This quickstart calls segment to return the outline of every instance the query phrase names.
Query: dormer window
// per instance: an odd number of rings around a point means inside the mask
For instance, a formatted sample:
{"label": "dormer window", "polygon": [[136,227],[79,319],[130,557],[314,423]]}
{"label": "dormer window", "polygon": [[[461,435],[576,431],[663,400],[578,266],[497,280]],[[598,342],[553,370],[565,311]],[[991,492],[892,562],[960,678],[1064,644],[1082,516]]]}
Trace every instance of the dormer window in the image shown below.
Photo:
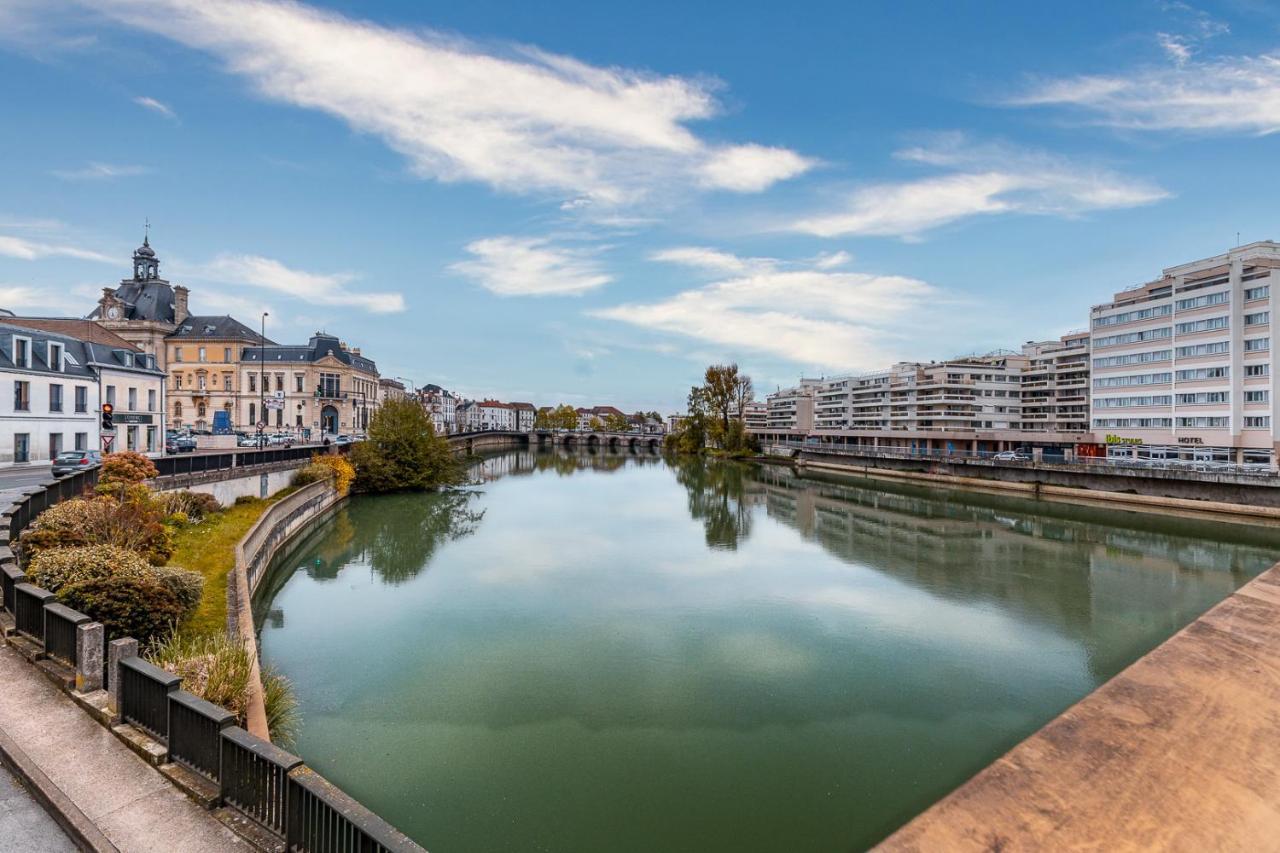
{"label": "dormer window", "polygon": [[48,347],[48,362],[50,369],[60,372],[64,371],[64,362],[63,358],[64,348],[61,343],[49,342]]}
{"label": "dormer window", "polygon": [[16,367],[21,368],[31,368],[31,340],[28,338],[14,337],[13,341],[13,361]]}

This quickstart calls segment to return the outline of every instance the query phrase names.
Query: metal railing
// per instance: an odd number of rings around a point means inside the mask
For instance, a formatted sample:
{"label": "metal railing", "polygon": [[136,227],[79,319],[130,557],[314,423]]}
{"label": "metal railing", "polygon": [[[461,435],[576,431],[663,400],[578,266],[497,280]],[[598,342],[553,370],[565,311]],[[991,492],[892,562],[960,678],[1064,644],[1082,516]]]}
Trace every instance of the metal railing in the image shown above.
{"label": "metal railing", "polygon": [[77,664],[77,630],[80,625],[90,623],[90,617],[69,608],[53,600],[44,604],[44,644],[46,653],[51,657],[74,668]]}
{"label": "metal railing", "polygon": [[95,466],[48,482],[28,492],[18,501],[9,507],[5,514],[8,518],[7,540],[13,542],[39,513],[56,504],[92,490],[97,483],[100,469]]}
{"label": "metal railing", "polygon": [[301,759],[271,744],[252,735],[242,728],[234,726],[221,731],[221,797],[225,803],[232,806],[262,826],[278,835],[284,835],[286,827],[288,772],[303,764]]}
{"label": "metal railing", "polygon": [[15,614],[15,588],[17,584],[25,582],[26,578],[24,573],[18,568],[15,561],[11,557],[0,565],[0,590],[3,594],[1,599],[3,610],[11,615]]}
{"label": "metal railing", "polygon": [[235,723],[235,714],[183,690],[177,689],[168,694],[169,710],[169,757],[214,782],[219,782],[221,774],[222,731]]}
{"label": "metal railing", "polygon": [[346,853],[353,850],[363,853],[408,853],[421,850],[414,842],[309,768],[301,766],[289,775],[286,842],[286,849],[312,851],[316,853]]}
{"label": "metal railing", "polygon": [[53,593],[28,583],[24,582],[15,585],[14,615],[16,630],[43,644],[45,634],[44,603],[55,598]]}
{"label": "metal railing", "polygon": [[179,687],[181,678],[137,657],[130,657],[121,661],[119,673],[121,680],[119,688],[121,717],[127,722],[143,730],[159,741],[167,743],[170,731],[169,716],[169,695]]}
{"label": "metal railing", "polygon": [[344,454],[350,451],[351,444],[338,445],[309,444],[289,447],[279,447],[259,449],[231,450],[213,453],[197,453],[168,455],[153,460],[160,477],[193,474],[228,470],[297,461],[308,460],[318,452],[326,452],[333,448]]}

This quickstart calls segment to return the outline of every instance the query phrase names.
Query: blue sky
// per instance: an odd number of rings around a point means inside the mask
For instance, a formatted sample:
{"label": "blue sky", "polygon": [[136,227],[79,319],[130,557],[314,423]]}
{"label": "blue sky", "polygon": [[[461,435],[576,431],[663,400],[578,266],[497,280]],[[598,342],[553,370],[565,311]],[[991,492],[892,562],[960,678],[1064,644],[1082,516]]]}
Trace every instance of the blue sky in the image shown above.
{"label": "blue sky", "polygon": [[324,328],[375,357],[383,373],[504,398],[674,410],[708,361],[735,359],[765,392],[798,376],[840,373],[1017,345],[1085,326],[1088,306],[1171,265],[1279,234],[1274,190],[1280,123],[1280,6],[1245,0],[1219,3],[939,4],[589,2],[525,3],[280,2],[276,0],[0,0],[0,306],[28,313],[84,314],[123,274],[148,218],[166,277],[192,288],[193,311],[232,314],[249,323],[269,309],[271,337],[296,341]]}

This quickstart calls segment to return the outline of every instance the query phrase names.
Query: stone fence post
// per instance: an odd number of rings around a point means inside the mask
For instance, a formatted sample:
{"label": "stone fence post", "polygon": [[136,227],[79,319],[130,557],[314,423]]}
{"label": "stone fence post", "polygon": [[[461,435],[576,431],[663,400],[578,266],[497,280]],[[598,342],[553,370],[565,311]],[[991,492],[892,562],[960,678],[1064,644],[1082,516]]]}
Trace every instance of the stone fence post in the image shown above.
{"label": "stone fence post", "polygon": [[76,657],[77,661],[75,678],[76,692],[85,693],[101,690],[103,686],[104,626],[100,623],[90,622],[77,626],[76,644],[77,650]]}
{"label": "stone fence post", "polygon": [[109,694],[108,707],[113,715],[118,716],[122,669],[119,663],[124,659],[130,657],[136,657],[138,653],[138,643],[136,639],[131,638],[115,639],[109,644],[108,655],[108,664],[110,671],[108,690]]}

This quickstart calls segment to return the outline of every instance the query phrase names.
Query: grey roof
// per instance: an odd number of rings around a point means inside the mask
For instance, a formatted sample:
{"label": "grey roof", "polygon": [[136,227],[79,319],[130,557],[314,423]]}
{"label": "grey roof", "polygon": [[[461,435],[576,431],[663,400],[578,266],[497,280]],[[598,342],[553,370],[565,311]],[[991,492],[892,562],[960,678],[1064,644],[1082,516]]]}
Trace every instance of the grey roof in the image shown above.
{"label": "grey roof", "polygon": [[[237,339],[247,341],[256,345],[260,342],[260,334],[229,315],[213,316],[193,315],[188,317],[167,337],[171,339],[176,338],[192,339],[207,338]],[[263,339],[268,346],[274,345],[270,339]]]}
{"label": "grey roof", "polygon": [[376,373],[376,365],[374,361],[344,349],[337,337],[324,334],[316,334],[304,345],[269,345],[265,347],[247,347],[242,350],[241,359],[246,362],[281,363],[306,363],[319,361],[330,355],[343,363],[367,372]]}
{"label": "grey roof", "polygon": [[[128,279],[122,281],[114,291],[115,295],[124,305],[123,316],[119,319],[153,321],[173,324],[175,316],[175,310],[173,289],[167,280],[159,279],[151,279],[143,281]],[[90,319],[101,319],[100,308],[96,308],[89,314]]]}
{"label": "grey roof", "polygon": [[[19,370],[91,379],[97,376],[93,368],[110,368],[162,376],[164,372],[155,367],[152,357],[130,349],[116,348],[52,332],[0,323],[0,369]],[[13,340],[15,336],[32,340],[30,367],[18,369],[13,360],[14,351]],[[58,371],[48,363],[48,342],[61,343],[67,358],[64,370]]]}

